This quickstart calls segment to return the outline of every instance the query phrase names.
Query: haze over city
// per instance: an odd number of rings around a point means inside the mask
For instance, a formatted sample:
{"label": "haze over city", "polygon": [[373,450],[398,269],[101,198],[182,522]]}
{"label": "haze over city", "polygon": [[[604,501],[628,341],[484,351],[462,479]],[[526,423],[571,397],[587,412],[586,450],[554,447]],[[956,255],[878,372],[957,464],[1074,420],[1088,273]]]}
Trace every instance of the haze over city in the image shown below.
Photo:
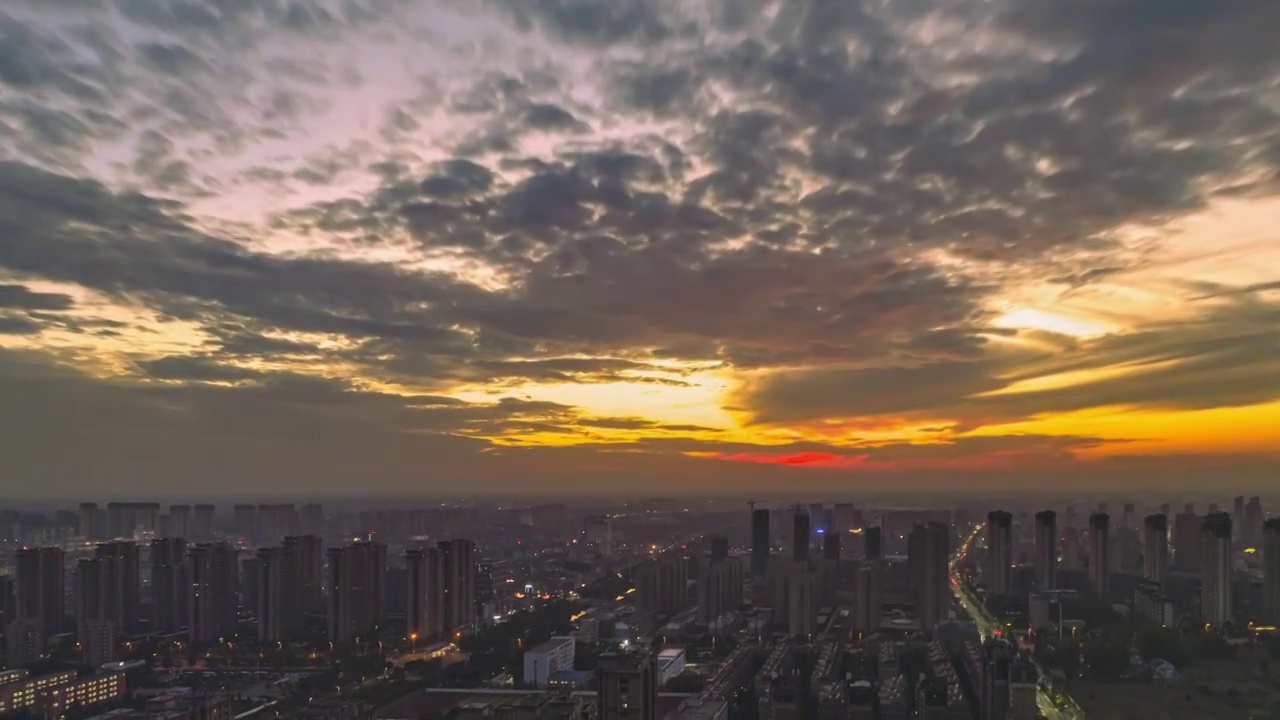
{"label": "haze over city", "polygon": [[1280,58],[1273,48],[1280,4],[1264,0],[952,0],[787,0],[200,1],[66,2],[7,0],[0,14],[0,488],[12,498],[396,495],[489,493],[995,490],[1251,489],[1274,482],[1280,423]]}

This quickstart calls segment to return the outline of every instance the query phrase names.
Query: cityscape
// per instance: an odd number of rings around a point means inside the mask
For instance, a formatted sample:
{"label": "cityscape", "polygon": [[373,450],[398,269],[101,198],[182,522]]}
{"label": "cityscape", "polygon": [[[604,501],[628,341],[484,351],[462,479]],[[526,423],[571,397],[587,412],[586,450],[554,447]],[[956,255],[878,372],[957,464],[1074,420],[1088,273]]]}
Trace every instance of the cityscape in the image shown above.
{"label": "cityscape", "polygon": [[930,508],[857,502],[784,502],[749,499],[545,500],[531,504],[441,503],[415,508],[362,508],[347,503],[169,504],[150,502],[85,502],[49,513],[1,511],[4,670],[0,675],[0,716],[55,718],[474,718],[694,720],[832,718],[1066,719],[1144,717],[1264,717],[1278,706],[1271,668],[1280,658],[1280,518],[1269,517],[1260,497],[1239,496],[1229,505],[1074,501],[1051,509]]}
{"label": "cityscape", "polygon": [[1280,720],[1280,0],[0,0],[0,720]]}

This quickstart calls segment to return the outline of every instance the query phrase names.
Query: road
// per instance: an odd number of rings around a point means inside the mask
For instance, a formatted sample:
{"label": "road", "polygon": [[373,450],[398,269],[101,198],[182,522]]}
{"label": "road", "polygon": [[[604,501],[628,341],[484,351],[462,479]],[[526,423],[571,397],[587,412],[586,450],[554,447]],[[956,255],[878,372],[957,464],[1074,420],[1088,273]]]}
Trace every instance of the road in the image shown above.
{"label": "road", "polygon": [[[983,641],[1000,633],[999,625],[982,604],[980,599],[959,571],[958,565],[968,554],[983,531],[983,524],[977,524],[951,558],[951,588],[961,606],[977,626]],[[1037,696],[1037,704],[1043,716],[1052,720],[1085,720],[1085,714],[1070,696],[1060,689],[1053,686],[1051,676],[1039,663],[1035,663],[1039,678]]]}

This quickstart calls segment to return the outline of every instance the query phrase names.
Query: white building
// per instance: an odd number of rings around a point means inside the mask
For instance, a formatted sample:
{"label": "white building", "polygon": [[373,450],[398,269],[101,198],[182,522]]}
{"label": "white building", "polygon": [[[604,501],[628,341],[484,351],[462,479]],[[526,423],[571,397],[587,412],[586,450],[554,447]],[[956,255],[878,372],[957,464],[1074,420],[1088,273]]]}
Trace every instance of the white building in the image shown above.
{"label": "white building", "polygon": [[672,679],[678,676],[685,670],[685,651],[680,648],[669,648],[660,651],[657,658],[657,666],[660,674],[659,685],[664,685]]}
{"label": "white building", "polygon": [[557,672],[574,670],[575,640],[572,636],[556,636],[523,655],[523,678],[525,684],[543,688],[547,686],[551,675]]}

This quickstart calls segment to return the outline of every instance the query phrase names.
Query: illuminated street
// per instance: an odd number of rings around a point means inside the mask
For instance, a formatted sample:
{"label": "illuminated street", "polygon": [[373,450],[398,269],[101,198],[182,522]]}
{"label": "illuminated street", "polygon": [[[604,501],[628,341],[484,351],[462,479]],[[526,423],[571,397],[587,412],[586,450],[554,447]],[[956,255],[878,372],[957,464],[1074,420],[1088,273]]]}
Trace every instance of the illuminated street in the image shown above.
{"label": "illuminated street", "polygon": [[[972,588],[961,574],[958,565],[965,558],[983,531],[983,524],[977,524],[953,556],[951,567],[951,582],[955,596],[966,613],[977,625],[982,641],[1000,634],[998,623],[989,614]],[[1086,716],[1076,703],[1062,691],[1053,687],[1051,678],[1044,668],[1035,663],[1039,676],[1037,703],[1042,714],[1051,720],[1083,720]]]}

